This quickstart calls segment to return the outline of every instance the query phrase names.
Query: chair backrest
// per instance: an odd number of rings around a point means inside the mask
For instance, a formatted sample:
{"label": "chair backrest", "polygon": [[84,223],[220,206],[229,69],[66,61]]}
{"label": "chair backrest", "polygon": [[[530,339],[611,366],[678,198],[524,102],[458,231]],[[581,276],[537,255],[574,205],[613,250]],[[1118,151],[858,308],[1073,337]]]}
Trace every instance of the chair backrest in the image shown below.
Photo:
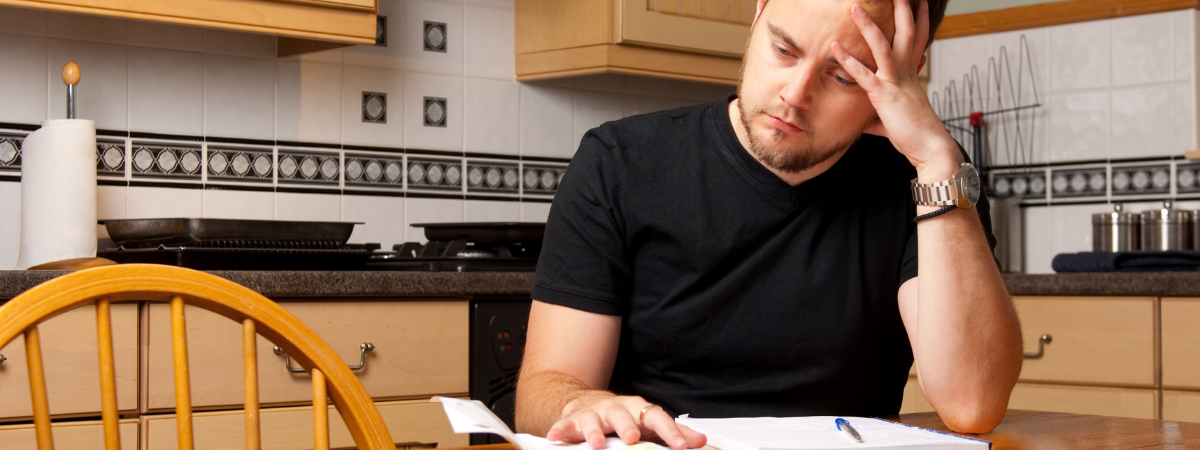
{"label": "chair backrest", "polygon": [[313,376],[314,449],[329,449],[327,397],[331,398],[359,449],[394,449],[395,445],[374,403],[344,362],[318,335],[278,304],[249,289],[230,281],[198,271],[169,266],[142,264],[129,264],[95,268],[72,273],[36,286],[0,306],[0,348],[20,335],[24,335],[37,442],[40,450],[53,449],[50,420],[37,325],[48,318],[89,303],[96,305],[102,399],[101,405],[106,450],[119,450],[118,416],[110,310],[110,302],[124,300],[170,302],[179,450],[193,449],[191,408],[184,304],[193,305],[222,315],[243,325],[243,349],[245,380],[245,407],[247,450],[260,449],[256,333],[268,338]]}

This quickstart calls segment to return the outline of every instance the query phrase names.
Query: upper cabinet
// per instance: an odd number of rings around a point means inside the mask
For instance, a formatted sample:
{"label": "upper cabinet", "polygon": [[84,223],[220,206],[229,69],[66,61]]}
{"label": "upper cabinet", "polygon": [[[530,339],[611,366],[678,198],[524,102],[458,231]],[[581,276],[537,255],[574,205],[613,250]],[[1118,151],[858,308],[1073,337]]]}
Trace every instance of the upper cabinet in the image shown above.
{"label": "upper cabinet", "polygon": [[600,73],[621,73],[727,84],[736,84],[741,59],[754,15],[756,2],[751,0],[516,0],[516,79],[522,81]]}
{"label": "upper cabinet", "polygon": [[377,0],[0,0],[0,4],[6,5],[89,14],[272,34],[283,37],[279,43],[280,56],[354,44],[371,44],[375,43]]}

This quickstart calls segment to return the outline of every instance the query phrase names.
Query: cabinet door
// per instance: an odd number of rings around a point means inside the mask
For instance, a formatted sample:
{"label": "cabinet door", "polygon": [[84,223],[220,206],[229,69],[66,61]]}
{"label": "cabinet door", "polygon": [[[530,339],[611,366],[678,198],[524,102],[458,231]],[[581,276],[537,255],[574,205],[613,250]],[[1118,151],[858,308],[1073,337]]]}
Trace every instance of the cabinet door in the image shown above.
{"label": "cabinet door", "polygon": [[[399,448],[413,449],[442,447],[461,447],[469,445],[469,434],[454,434],[440,404],[418,399],[414,401],[384,402],[376,404],[391,436]],[[288,450],[311,449],[313,445],[313,413],[311,407],[266,408],[260,411],[262,450]],[[245,448],[245,417],[242,411],[196,413],[193,419],[193,432],[196,448],[212,450],[240,450]],[[146,450],[173,450],[178,448],[175,415],[144,416],[146,431]],[[329,411],[331,448],[352,448],[354,444],[347,428],[331,405]]]}
{"label": "cabinet door", "polygon": [[[75,415],[100,412],[101,404],[97,329],[95,306],[85,306],[53,317],[38,326],[50,413],[55,416]],[[111,313],[118,400],[120,410],[135,410],[137,404],[138,318],[136,302],[111,304]],[[18,337],[0,350],[7,360],[0,364],[0,418],[32,417],[31,398],[23,337]]]}
{"label": "cabinet door", "polygon": [[[365,367],[355,373],[369,395],[377,399],[427,398],[432,395],[464,395],[469,391],[468,301],[353,301],[281,302],[282,306],[315,331],[351,366],[360,363],[360,343],[369,342],[376,348],[366,354]],[[189,306],[186,311],[193,406],[199,408],[238,406],[244,402],[241,332],[239,324],[213,313]],[[168,304],[148,304],[148,320],[146,376],[148,410],[174,409],[174,388]],[[285,404],[311,401],[311,377],[306,373],[290,373],[285,367],[285,357],[272,352],[272,343],[260,336],[257,345],[260,395],[263,404]]]}
{"label": "cabinet door", "polygon": [[1163,407],[1162,420],[1192,422],[1200,422],[1200,392],[1163,390]]}
{"label": "cabinet door", "polygon": [[739,57],[743,54],[756,6],[756,0],[614,0],[619,3],[621,19],[617,43],[645,46],[732,57]]}
{"label": "cabinet door", "polygon": [[1200,388],[1200,298],[1163,298],[1162,303],[1162,383],[1164,387]]}
{"label": "cabinet door", "polygon": [[1151,419],[1157,419],[1159,392],[1155,389],[1117,388],[1018,383],[1013,390],[1008,409],[1018,409],[1108,416]]}
{"label": "cabinet door", "polygon": [[1026,380],[1155,387],[1155,298],[1105,297],[1016,297],[1014,302],[1021,321],[1025,353],[1035,353],[1039,345],[1039,338],[1046,333],[1052,336],[1051,342],[1044,345],[1044,354],[1038,358],[1024,359],[1020,380]]}
{"label": "cabinet door", "polygon": [[[76,422],[54,423],[51,428],[54,443],[56,448],[67,449],[99,449],[104,448],[104,436],[103,425],[101,421]],[[33,424],[0,426],[0,446],[6,450],[37,450],[36,434]],[[138,419],[127,419],[119,422],[119,429],[121,441],[120,450],[134,450],[138,448],[139,436]]]}

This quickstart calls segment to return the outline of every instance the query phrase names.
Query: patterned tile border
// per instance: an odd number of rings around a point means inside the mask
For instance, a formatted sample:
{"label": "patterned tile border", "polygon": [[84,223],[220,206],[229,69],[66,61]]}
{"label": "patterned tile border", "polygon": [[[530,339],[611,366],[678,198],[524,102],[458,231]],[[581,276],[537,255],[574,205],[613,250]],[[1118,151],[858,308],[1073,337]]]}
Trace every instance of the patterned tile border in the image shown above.
{"label": "patterned tile border", "polygon": [[538,163],[540,164],[522,164],[522,192],[526,194],[533,194],[554,195],[559,185],[566,170],[566,165],[552,165]]}
{"label": "patterned tile border", "polygon": [[348,152],[344,154],[345,168],[344,174],[346,187],[356,186],[363,187],[399,189],[403,189],[404,173],[404,164],[403,157],[397,156],[383,156]]}
{"label": "patterned tile border", "polygon": [[469,159],[467,163],[467,190],[468,194],[483,193],[519,194],[521,187],[521,171],[518,162],[498,162]]}
{"label": "patterned tile border", "polygon": [[1051,170],[1050,181],[1052,198],[1106,197],[1108,193],[1108,185],[1107,170],[1104,166],[1097,168],[1073,169],[1059,169]]}
{"label": "patterned tile border", "polygon": [[1155,165],[1115,166],[1111,168],[1112,195],[1115,197],[1120,196],[1143,195],[1162,195],[1171,193],[1171,164],[1157,164]]}
{"label": "patterned tile border", "polygon": [[[127,156],[125,140],[112,140],[101,138],[97,138],[97,159],[96,163],[98,176],[109,175],[107,176],[125,177],[127,165]],[[0,160],[3,160],[2,155],[0,155]]]}
{"label": "patterned tile border", "polygon": [[129,151],[131,168],[131,174],[134,179],[143,178],[163,178],[200,180],[202,178],[203,160],[203,155],[201,146],[191,143],[185,144],[133,141]]}
{"label": "patterned tile border", "polygon": [[407,189],[434,190],[448,192],[463,192],[463,159],[438,159],[410,156],[407,160]]}
{"label": "patterned tile border", "polygon": [[253,148],[219,147],[211,144],[207,149],[207,181],[236,181],[256,183],[272,183],[274,179],[274,154],[272,148]]}
{"label": "patterned tile border", "polygon": [[21,164],[21,151],[25,134],[18,134],[0,133],[0,171],[19,171]]}
{"label": "patterned tile border", "polygon": [[298,184],[312,186],[340,187],[341,165],[340,152],[324,152],[313,150],[285,149],[279,149],[276,158],[277,179],[279,184]]}

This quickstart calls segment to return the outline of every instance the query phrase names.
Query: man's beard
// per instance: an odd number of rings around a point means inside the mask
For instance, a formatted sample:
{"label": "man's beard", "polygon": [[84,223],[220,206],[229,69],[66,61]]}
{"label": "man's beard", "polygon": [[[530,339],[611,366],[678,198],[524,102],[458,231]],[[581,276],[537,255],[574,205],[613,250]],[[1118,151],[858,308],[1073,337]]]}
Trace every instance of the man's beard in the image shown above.
{"label": "man's beard", "polygon": [[[751,153],[766,166],[781,172],[794,174],[805,171],[830,160],[845,151],[861,137],[861,131],[841,141],[828,145],[819,145],[818,132],[810,121],[801,114],[796,114],[795,118],[799,123],[799,127],[808,135],[805,144],[798,148],[783,147],[779,142],[785,133],[777,129],[772,129],[771,134],[766,140],[756,135],[751,127],[751,118],[763,114],[771,112],[772,108],[764,104],[755,105],[751,111],[747,112],[747,104],[739,100],[738,107],[742,123],[749,140]],[[785,117],[781,112],[776,112],[776,117]]]}

